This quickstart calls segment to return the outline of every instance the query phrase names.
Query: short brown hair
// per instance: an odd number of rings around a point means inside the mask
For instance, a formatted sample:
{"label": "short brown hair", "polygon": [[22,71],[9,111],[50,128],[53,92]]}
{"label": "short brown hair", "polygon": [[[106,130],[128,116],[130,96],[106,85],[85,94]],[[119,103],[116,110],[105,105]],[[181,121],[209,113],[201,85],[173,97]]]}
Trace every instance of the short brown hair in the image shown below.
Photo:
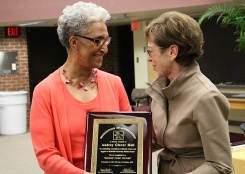
{"label": "short brown hair", "polygon": [[189,65],[203,54],[203,43],[204,45],[203,35],[202,31],[196,20],[185,14],[174,11],[170,12],[164,13],[162,15],[152,20],[144,29],[146,40],[149,36],[153,36],[155,44],[160,47],[164,47],[169,46],[174,44],[178,46],[179,52],[177,57],[176,62],[185,66]]}

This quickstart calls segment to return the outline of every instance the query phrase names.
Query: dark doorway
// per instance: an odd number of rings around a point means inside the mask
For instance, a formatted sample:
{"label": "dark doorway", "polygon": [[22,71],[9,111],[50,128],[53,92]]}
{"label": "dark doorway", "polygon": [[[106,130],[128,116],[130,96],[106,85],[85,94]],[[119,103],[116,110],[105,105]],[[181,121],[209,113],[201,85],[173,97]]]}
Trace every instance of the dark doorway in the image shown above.
{"label": "dark doorway", "polygon": [[57,69],[65,62],[67,55],[65,48],[63,47],[59,41],[58,36],[56,30],[56,28],[52,27],[42,27],[40,28],[27,28],[26,32],[27,38],[28,52],[29,68],[29,72],[30,94],[30,98],[32,98],[32,94],[35,87],[39,82],[45,78],[51,73]]}
{"label": "dark doorway", "polygon": [[237,43],[235,41],[238,35],[234,35],[235,29],[234,27],[230,27],[226,28],[221,27],[219,23],[217,25],[217,15],[215,17],[205,22],[201,26],[204,36],[204,52],[203,56],[198,61],[200,65],[202,72],[214,83],[218,85],[221,84],[221,85],[225,84],[230,85],[245,85],[245,75],[244,71],[245,67],[245,58],[244,53],[240,52],[235,52],[234,49]]}
{"label": "dark doorway", "polygon": [[133,102],[131,100],[131,94],[132,90],[135,86],[134,66],[134,54],[133,37],[133,33],[131,30],[131,26],[129,25],[125,25],[123,26],[119,26],[118,29],[118,34],[119,60],[119,64],[120,76],[122,79],[124,85],[131,104],[133,104]]}

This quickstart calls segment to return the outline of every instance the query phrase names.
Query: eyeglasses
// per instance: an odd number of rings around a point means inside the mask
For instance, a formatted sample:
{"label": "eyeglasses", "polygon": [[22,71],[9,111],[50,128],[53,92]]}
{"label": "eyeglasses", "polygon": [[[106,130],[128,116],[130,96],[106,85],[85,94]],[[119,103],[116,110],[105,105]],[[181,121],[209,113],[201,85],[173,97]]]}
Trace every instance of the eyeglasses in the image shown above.
{"label": "eyeglasses", "polygon": [[96,46],[100,46],[105,45],[103,44],[109,45],[111,40],[111,38],[109,35],[107,38],[103,39],[96,39],[83,36],[77,35],[73,35],[75,36],[86,39],[93,42]]}
{"label": "eyeglasses", "polygon": [[[151,57],[152,52],[156,50],[157,49],[152,50],[146,49],[148,56]],[[165,49],[169,47],[170,46],[166,46],[164,47],[159,47],[157,48],[164,49]]]}

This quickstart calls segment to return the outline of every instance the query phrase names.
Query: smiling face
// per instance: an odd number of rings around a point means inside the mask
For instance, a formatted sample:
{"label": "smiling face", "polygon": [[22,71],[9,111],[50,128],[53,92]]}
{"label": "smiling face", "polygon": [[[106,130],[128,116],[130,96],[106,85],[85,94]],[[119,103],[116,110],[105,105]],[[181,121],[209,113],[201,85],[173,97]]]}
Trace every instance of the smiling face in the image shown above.
{"label": "smiling face", "polygon": [[[77,58],[79,64],[84,67],[87,68],[100,68],[102,65],[103,57],[108,51],[108,42],[106,42],[102,45],[97,45],[97,43],[91,40],[77,36],[71,36],[75,38],[76,48],[76,60]],[[86,35],[82,35],[88,38],[99,39],[99,40],[104,39],[108,39],[108,34],[107,27],[104,22],[94,22],[89,25],[89,31]]]}
{"label": "smiling face", "polygon": [[165,48],[161,48],[154,43],[154,39],[153,36],[149,36],[147,40],[147,45],[149,54],[147,60],[152,64],[153,70],[155,70],[157,73],[159,77],[168,77],[168,76],[171,72],[173,61],[171,54],[171,48],[169,47]]}

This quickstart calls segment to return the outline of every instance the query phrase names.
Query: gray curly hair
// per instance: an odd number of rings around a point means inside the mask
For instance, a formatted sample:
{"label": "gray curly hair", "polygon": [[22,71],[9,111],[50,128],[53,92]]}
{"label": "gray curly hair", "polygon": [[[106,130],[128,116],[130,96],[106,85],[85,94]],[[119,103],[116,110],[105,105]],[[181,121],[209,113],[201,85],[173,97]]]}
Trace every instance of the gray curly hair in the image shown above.
{"label": "gray curly hair", "polygon": [[59,17],[58,22],[58,26],[57,31],[59,39],[61,43],[67,50],[68,51],[70,47],[69,42],[69,38],[74,35],[79,34],[83,35],[89,32],[89,29],[88,24],[94,22],[102,21],[105,22],[110,19],[110,15],[107,10],[97,5],[90,2],[89,3],[83,2],[78,2],[70,6],[66,6],[63,10],[62,15]]}

